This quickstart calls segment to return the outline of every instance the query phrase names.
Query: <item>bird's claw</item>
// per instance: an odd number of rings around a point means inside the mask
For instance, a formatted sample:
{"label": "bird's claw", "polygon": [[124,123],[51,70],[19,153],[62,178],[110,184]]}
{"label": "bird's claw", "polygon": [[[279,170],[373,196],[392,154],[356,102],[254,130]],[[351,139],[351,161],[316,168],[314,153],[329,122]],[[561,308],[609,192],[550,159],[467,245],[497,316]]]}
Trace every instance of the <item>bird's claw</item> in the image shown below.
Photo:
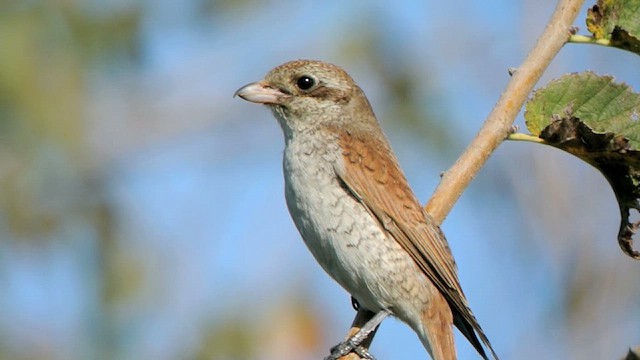
{"label": "bird's claw", "polygon": [[358,346],[352,351],[359,355],[360,358],[365,359],[372,360],[376,360],[375,358],[365,347],[361,346]]}
{"label": "bird's claw", "polygon": [[354,350],[356,345],[349,339],[336,345],[331,348],[331,354],[324,360],[338,360],[339,358],[348,354]]}
{"label": "bird's claw", "polygon": [[374,356],[364,347],[358,344],[356,344],[349,339],[336,345],[331,348],[331,354],[323,360],[337,360],[342,357],[352,352],[356,353],[361,359],[376,360]]}

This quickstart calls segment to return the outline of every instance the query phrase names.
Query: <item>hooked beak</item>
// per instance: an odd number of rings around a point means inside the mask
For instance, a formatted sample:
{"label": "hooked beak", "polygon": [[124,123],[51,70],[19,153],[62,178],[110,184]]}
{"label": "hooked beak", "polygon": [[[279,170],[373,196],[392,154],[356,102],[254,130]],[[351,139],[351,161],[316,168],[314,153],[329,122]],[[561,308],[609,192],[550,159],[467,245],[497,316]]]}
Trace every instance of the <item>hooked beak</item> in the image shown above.
{"label": "hooked beak", "polygon": [[276,105],[281,104],[281,100],[286,94],[281,91],[270,86],[263,81],[259,81],[243,86],[234,93],[234,97],[238,96],[245,100],[256,103]]}

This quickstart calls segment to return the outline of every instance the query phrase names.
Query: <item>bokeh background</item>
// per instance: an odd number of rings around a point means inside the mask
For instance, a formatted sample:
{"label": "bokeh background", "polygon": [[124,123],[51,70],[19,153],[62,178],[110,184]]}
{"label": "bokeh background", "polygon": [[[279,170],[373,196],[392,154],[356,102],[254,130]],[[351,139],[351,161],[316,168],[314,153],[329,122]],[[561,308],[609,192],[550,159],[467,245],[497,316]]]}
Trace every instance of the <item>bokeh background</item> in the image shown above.
{"label": "bokeh background", "polygon": [[[556,4],[548,0],[475,2],[467,0],[386,2],[211,0],[74,0],[1,1],[0,5],[0,359],[318,359],[343,337],[354,315],[348,295],[325,275],[302,244],[285,208],[281,170],[282,134],[266,109],[231,97],[238,87],[261,78],[269,69],[290,59],[313,58],[334,62],[347,69],[367,93],[418,197],[426,202],[440,178],[473,137],[509,79],[506,68],[518,66],[542,30]],[[460,278],[476,315],[503,359],[617,359],[640,342],[640,265],[622,254],[616,243],[619,216],[613,193],[598,171],[559,151],[531,144],[507,142],[499,148],[442,225],[459,266]],[[639,58],[633,54],[595,46],[566,45],[540,83],[565,73],[591,69],[640,89]],[[421,359],[427,357],[416,336],[402,322],[385,320],[371,349],[380,359]],[[477,358],[472,348],[456,334],[461,359]],[[584,30],[584,14],[577,23]]]}

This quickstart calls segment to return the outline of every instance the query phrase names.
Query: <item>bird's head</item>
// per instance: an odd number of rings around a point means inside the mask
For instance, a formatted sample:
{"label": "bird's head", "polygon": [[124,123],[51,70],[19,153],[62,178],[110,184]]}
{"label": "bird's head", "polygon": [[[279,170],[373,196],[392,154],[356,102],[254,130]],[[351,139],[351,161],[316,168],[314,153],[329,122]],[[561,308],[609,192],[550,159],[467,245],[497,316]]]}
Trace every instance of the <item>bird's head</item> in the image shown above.
{"label": "bird's head", "polygon": [[236,91],[235,95],[252,102],[268,105],[271,109],[285,131],[301,131],[322,126],[344,126],[351,122],[357,121],[361,115],[373,115],[370,106],[364,94],[351,77],[342,69],[335,65],[319,61],[307,60],[296,60],[281,65],[269,71],[263,80],[249,84]]}

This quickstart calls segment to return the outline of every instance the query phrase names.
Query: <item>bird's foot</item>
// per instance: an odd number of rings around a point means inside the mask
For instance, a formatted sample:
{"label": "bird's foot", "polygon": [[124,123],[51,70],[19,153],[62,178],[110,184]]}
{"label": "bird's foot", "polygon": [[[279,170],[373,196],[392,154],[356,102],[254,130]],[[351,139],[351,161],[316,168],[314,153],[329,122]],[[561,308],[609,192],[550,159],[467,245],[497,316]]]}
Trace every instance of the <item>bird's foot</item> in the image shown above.
{"label": "bird's foot", "polygon": [[336,345],[331,348],[331,354],[324,360],[337,360],[341,357],[347,355],[355,349],[357,345],[353,343],[351,338],[347,339],[347,340]]}
{"label": "bird's foot", "polygon": [[375,358],[369,353],[367,349],[361,346],[362,342],[377,328],[384,318],[391,313],[389,309],[383,309],[377,313],[355,334],[343,342],[331,348],[331,354],[324,360],[336,360],[352,352],[354,352],[364,359],[368,359],[375,360]]}
{"label": "bird's foot", "polygon": [[352,351],[359,355],[360,358],[365,359],[372,360],[376,360],[376,359],[365,347],[361,346],[358,346]]}
{"label": "bird's foot", "polygon": [[361,359],[376,360],[376,359],[364,346],[354,344],[350,339],[336,345],[331,348],[331,354],[323,360],[337,360],[342,357],[352,352],[356,353]]}

